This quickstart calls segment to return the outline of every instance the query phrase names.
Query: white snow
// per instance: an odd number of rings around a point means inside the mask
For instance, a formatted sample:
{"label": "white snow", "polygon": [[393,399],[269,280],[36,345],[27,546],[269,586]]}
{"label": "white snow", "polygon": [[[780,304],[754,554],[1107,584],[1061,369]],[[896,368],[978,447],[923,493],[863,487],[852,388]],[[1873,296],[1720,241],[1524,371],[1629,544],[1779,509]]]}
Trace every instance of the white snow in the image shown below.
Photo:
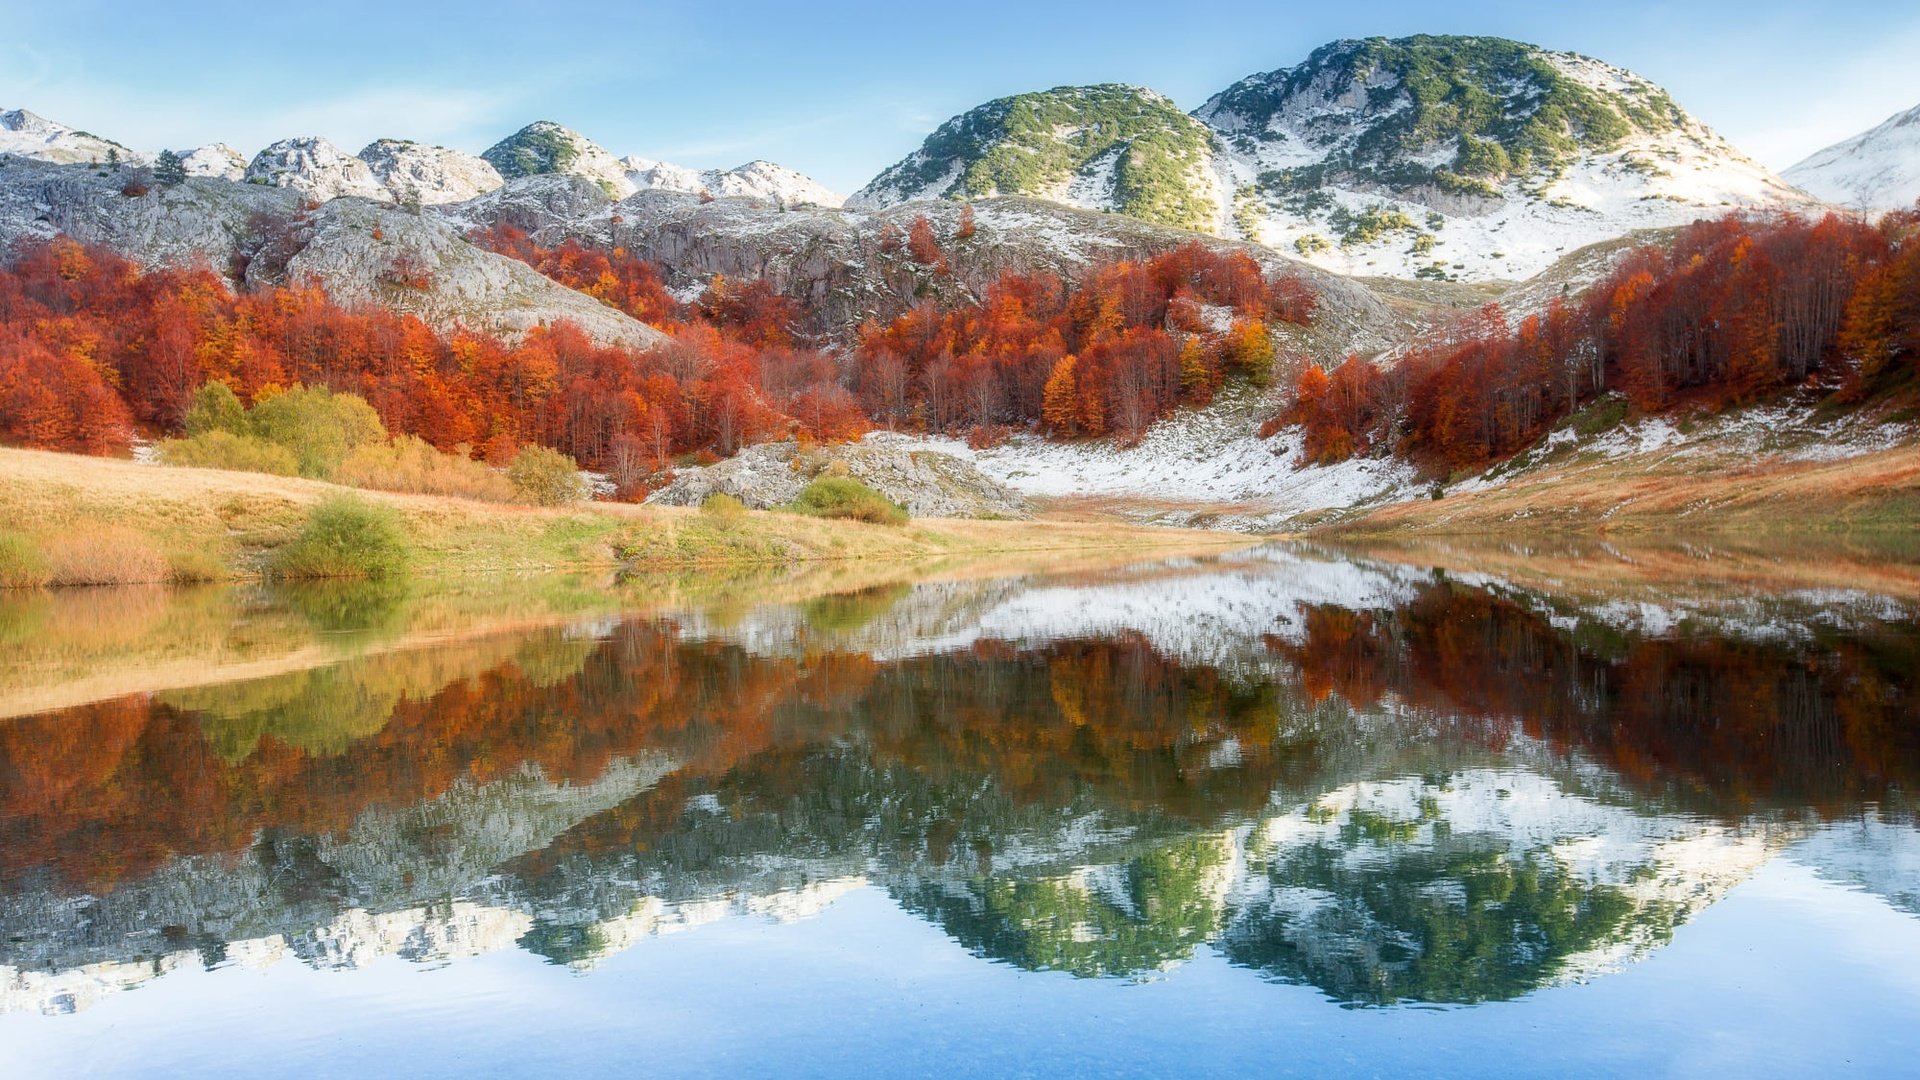
{"label": "white snow", "polygon": [[1024,494],[1043,496],[1112,496],[1182,503],[1247,504],[1238,510],[1243,516],[1277,522],[1308,511],[1350,506],[1394,495],[1416,479],[1412,468],[1392,459],[1354,459],[1331,466],[1300,466],[1301,435],[1296,428],[1259,440],[1252,421],[1237,410],[1218,407],[1183,411],[1152,426],[1138,445],[1127,449],[1111,439],[1064,443],[1021,434],[996,447],[977,451],[951,438],[916,438],[880,433],[868,437],[876,441],[898,441],[963,457],[991,477]]}
{"label": "white snow", "polygon": [[1876,127],[1820,151],[1785,171],[1784,178],[1818,197],[1837,204],[1869,211],[1911,208],[1920,197],[1920,105],[1893,116]]}

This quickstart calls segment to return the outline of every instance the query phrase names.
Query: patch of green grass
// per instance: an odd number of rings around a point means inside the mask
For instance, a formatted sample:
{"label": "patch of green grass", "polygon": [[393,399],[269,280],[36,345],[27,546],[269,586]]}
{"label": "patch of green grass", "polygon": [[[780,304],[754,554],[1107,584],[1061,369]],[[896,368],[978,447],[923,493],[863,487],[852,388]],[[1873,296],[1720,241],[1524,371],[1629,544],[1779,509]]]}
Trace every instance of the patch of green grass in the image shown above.
{"label": "patch of green grass", "polygon": [[37,546],[28,537],[9,531],[0,531],[0,588],[34,588],[47,584],[51,578],[51,569],[46,559]]}
{"label": "patch of green grass", "polygon": [[1589,438],[1618,426],[1625,421],[1628,411],[1628,403],[1624,397],[1610,396],[1587,407],[1569,417],[1569,422],[1576,433],[1583,439]]}
{"label": "patch of green grass", "polygon": [[820,517],[847,519],[887,525],[904,525],[909,518],[905,509],[872,488],[850,477],[829,475],[817,478],[806,486],[794,500],[791,508],[797,512]]}

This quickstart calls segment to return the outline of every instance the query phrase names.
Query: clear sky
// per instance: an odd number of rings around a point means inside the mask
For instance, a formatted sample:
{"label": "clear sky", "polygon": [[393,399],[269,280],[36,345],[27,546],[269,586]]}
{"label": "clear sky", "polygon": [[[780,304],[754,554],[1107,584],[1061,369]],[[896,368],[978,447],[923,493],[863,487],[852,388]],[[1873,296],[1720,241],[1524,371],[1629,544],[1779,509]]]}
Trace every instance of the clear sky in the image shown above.
{"label": "clear sky", "polygon": [[1189,109],[1242,75],[1290,65],[1333,38],[1420,33],[1496,34],[1592,55],[1631,68],[1667,87],[1684,106],[1761,162],[1778,169],[1920,101],[1920,5],[1908,0],[1815,4],[1799,0],[1649,4],[1384,0],[1356,3],[1225,3],[1203,0],[1058,4],[978,0],[964,5],[719,3],[565,4],[352,2],[0,0],[0,108],[22,107],[145,150],[226,141],[248,155],[281,136],[323,134],[352,152],[378,136],[406,137],[477,152],[532,119],[554,119],[612,149],[707,168],[768,157],[849,192],[910,150],[940,121],[995,96],[1073,83],[1128,82],[1157,88]]}

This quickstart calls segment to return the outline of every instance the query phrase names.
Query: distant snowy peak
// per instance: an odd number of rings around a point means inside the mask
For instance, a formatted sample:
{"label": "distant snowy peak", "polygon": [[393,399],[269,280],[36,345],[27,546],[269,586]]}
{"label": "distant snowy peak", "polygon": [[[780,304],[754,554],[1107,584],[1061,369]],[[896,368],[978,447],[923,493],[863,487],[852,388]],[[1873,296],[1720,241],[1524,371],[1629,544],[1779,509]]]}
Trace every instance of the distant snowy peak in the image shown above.
{"label": "distant snowy peak", "polygon": [[624,165],[605,149],[579,133],[551,121],[535,121],[491,147],[480,155],[506,179],[548,174],[567,174],[580,176],[596,182],[613,198],[623,198],[637,190]]}
{"label": "distant snowy peak", "polygon": [[1876,127],[1816,153],[1785,171],[1783,177],[1806,191],[1835,204],[1872,211],[1911,208],[1920,197],[1920,105],[1893,116]]}
{"label": "distant snowy peak", "polygon": [[248,166],[244,177],[246,182],[293,189],[319,203],[343,196],[385,200],[390,197],[364,160],[346,153],[327,139],[319,137],[295,137],[277,141],[258,153]]}
{"label": "distant snowy peak", "polygon": [[501,187],[505,182],[494,166],[480,157],[444,147],[397,139],[380,139],[362,149],[358,157],[367,164],[373,176],[397,202],[429,205],[464,201]]}
{"label": "distant snowy peak", "polygon": [[1487,280],[1528,278],[1580,247],[1640,230],[1673,226],[1733,209],[1809,206],[1812,200],[1739,153],[1645,78],[1591,58],[1496,38],[1421,36],[1338,41],[1317,49],[1301,64],[1240,79],[1187,116],[1152,90],[1116,85],[1066,87],[991,101],[942,124],[914,153],[881,173],[848,202],[857,209],[921,199],[959,199],[1018,194],[1259,242],[1335,271],[1363,275]]}
{"label": "distant snowy peak", "polygon": [[47,119],[24,109],[0,112],[0,154],[10,154],[60,164],[104,163],[115,159],[131,164],[145,163],[146,157],[118,143]]}
{"label": "distant snowy peak", "polygon": [[839,207],[847,198],[830,190],[809,177],[783,166],[762,160],[756,160],[732,169],[697,170],[629,155],[620,161],[637,190],[659,190],[712,195],[716,197],[751,197],[790,206],[807,205]]}
{"label": "distant snowy peak", "polygon": [[181,156],[182,165],[187,175],[238,181],[244,178],[249,161],[241,152],[224,143],[214,143],[191,150]]}
{"label": "distant snowy peak", "polygon": [[1668,227],[1733,209],[1807,205],[1808,200],[1685,112],[1663,89],[1633,73],[1591,58],[1492,37],[1420,37],[1335,42],[1316,50],[1303,64],[1242,79],[1195,111],[1222,143],[1221,184],[1234,192],[1234,231],[1338,271],[1400,277],[1523,278],[1538,273],[1567,251],[1642,229]]}

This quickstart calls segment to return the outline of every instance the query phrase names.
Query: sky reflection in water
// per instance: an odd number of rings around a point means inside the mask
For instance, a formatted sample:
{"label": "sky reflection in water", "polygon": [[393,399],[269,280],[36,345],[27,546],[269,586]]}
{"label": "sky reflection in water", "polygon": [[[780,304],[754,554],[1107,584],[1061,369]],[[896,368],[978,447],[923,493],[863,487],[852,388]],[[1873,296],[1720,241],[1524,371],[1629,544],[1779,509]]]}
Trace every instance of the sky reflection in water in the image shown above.
{"label": "sky reflection in water", "polygon": [[[1890,1073],[1920,1051],[1920,842],[1910,798],[1920,761],[1913,707],[1920,621],[1903,593],[1796,587],[1600,591],[1289,549],[1069,575],[898,582],[792,602],[697,604],[632,618],[600,610],[449,634],[418,598],[388,598],[376,628],[342,625],[362,601],[200,596],[196,624],[170,599],[141,632],[199,643],[285,621],[359,641],[350,657],[207,686],[138,670],[163,688],[0,721],[0,1062],[25,1075],[77,1072],[847,1072],[1418,1072]],[[44,630],[0,676],[11,700],[55,700],[75,682],[24,685],[59,667]],[[8,600],[0,632],[63,623],[60,610]],[[311,652],[289,630],[281,659]]]}

